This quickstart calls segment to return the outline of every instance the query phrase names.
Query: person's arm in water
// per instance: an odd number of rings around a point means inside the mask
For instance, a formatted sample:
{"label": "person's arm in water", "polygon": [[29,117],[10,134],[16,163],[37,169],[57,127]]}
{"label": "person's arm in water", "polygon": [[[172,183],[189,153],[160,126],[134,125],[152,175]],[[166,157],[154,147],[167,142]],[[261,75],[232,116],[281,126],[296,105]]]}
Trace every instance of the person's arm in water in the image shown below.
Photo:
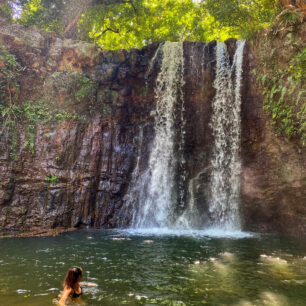
{"label": "person's arm in water", "polygon": [[96,287],[99,286],[95,283],[89,282],[80,282],[79,285],[82,286],[92,287]]}
{"label": "person's arm in water", "polygon": [[65,287],[61,295],[61,300],[60,298],[59,305],[61,306],[65,305],[65,303],[69,296],[72,292],[72,288],[70,288],[66,286]]}

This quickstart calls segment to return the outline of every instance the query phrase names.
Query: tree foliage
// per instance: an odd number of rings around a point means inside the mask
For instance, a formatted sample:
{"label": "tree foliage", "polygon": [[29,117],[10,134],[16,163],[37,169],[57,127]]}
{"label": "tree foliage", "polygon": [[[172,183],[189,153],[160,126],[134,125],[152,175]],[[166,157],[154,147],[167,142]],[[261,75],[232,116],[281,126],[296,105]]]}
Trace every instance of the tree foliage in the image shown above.
{"label": "tree foliage", "polygon": [[255,31],[268,25],[275,19],[276,14],[279,9],[278,0],[164,0],[53,0],[15,0],[10,2],[20,6],[23,10],[18,21],[25,25],[37,25],[49,31],[53,31],[63,35],[78,23],[78,37],[95,43],[106,49],[112,49],[140,47],[151,42],[162,41],[179,41],[186,40],[197,41],[224,40],[230,37],[243,38],[250,36]]}
{"label": "tree foliage", "polygon": [[11,17],[12,13],[12,9],[8,1],[2,0],[2,1],[0,0],[0,16]]}
{"label": "tree foliage", "polygon": [[203,1],[181,0],[135,0],[131,1],[122,1],[119,3],[105,5],[96,5],[87,10],[80,23],[81,38],[91,40],[106,48],[114,49],[123,48],[139,47],[150,42],[170,40],[175,41],[189,40],[196,41],[224,40],[230,37],[245,38],[255,31],[267,25],[273,20],[278,9],[277,0],[209,0]]}
{"label": "tree foliage", "polygon": [[221,27],[229,27],[231,36],[245,38],[260,29],[267,26],[273,22],[279,9],[279,5],[277,0],[206,0],[204,5],[207,12],[216,19]]}
{"label": "tree foliage", "polygon": [[227,29],[220,30],[214,27],[215,21],[213,17],[207,15],[203,9],[203,5],[194,3],[192,0],[181,0],[177,1],[169,0],[136,0],[132,1],[123,1],[119,4],[99,5],[93,6],[87,10],[80,23],[80,33],[82,38],[91,40],[105,48],[110,49],[140,47],[146,44],[158,41],[180,41],[184,40],[203,41],[217,38],[221,40],[227,38]]}
{"label": "tree foliage", "polygon": [[23,7],[19,18],[19,22],[23,24],[28,26],[37,25],[38,27],[46,29],[48,31],[54,31],[59,34],[62,34],[63,26],[61,18],[64,10],[64,0],[20,0],[18,1],[14,1],[14,4]]}

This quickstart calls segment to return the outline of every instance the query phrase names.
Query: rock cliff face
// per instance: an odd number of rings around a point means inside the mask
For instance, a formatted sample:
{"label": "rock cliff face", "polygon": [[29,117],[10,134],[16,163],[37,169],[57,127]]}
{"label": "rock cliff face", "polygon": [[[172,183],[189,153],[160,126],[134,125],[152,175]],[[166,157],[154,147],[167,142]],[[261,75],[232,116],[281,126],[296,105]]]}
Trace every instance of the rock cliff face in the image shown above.
{"label": "rock cliff face", "polygon": [[[19,79],[20,91],[18,105],[31,101],[42,102],[50,108],[55,108],[54,118],[47,124],[37,126],[36,131],[34,155],[24,147],[26,127],[19,127],[20,142],[15,162],[10,158],[8,141],[2,138],[0,164],[2,178],[0,184],[0,228],[5,229],[27,230],[37,227],[66,227],[87,225],[92,226],[115,227],[117,220],[113,219],[114,212],[120,209],[123,196],[127,188],[130,174],[134,164],[137,141],[138,126],[146,125],[148,137],[154,133],[151,126],[152,118],[151,113],[154,98],[151,90],[145,83],[145,72],[150,58],[156,46],[142,50],[112,52],[99,50],[94,46],[83,42],[63,41],[49,34],[41,32],[34,28],[26,29],[16,24],[8,24],[7,20],[0,19],[0,43],[16,57],[21,66],[21,75]],[[93,102],[86,98],[80,104],[72,94],[74,78],[80,75],[93,83],[90,95]],[[64,114],[76,116],[79,118],[57,121],[55,117]],[[53,182],[47,180],[53,177]]]}
{"label": "rock cliff face", "polygon": [[[286,138],[277,136],[272,126],[268,117],[264,112],[262,108],[262,98],[261,93],[262,89],[257,87],[255,79],[250,72],[248,72],[246,79],[244,97],[242,107],[242,158],[243,162],[241,183],[242,182],[241,206],[245,227],[250,230],[262,232],[277,232],[285,235],[298,236],[305,236],[306,232],[306,156],[305,148],[300,150],[296,143],[290,141]],[[249,65],[248,71],[252,70],[256,65],[256,55],[251,50],[248,55]]]}
{"label": "rock cliff face", "polygon": [[[36,104],[42,103],[53,111],[51,119],[43,124],[38,123],[35,131],[34,152],[30,152],[24,145],[27,137],[26,126],[17,126],[19,142],[15,160],[9,154],[9,137],[2,137],[0,145],[0,230],[32,230],[36,228],[75,227],[85,226],[113,228],[119,225],[127,226],[131,219],[126,211],[124,196],[127,192],[138,155],[141,154],[140,173],[146,169],[154,132],[155,97],[154,87],[161,60],[157,55],[154,66],[149,65],[159,45],[151,45],[140,50],[114,52],[101,50],[91,44],[69,40],[62,40],[49,33],[42,32],[35,28],[24,28],[0,18],[0,44],[16,57],[20,65],[20,94],[17,102],[20,106],[34,100]],[[306,223],[305,152],[299,153],[294,144],[282,138],[276,138],[262,109],[261,95],[250,72],[255,63],[256,55],[246,48],[244,54],[242,97],[242,164],[241,213],[245,229],[264,232],[278,232],[291,235],[306,234]],[[184,170],[187,174],[186,181],[197,180],[196,196],[203,215],[207,209],[205,190],[207,180],[212,143],[212,133],[209,124],[212,108],[211,104],[215,93],[213,86],[215,75],[215,41],[207,44],[185,42],[184,46],[185,62],[185,77],[184,94],[186,129],[184,152],[187,162]],[[230,56],[233,57],[235,41],[230,39],[227,43]],[[142,131],[142,146],[139,150],[140,131]],[[188,198],[188,187],[186,183],[185,193]]]}

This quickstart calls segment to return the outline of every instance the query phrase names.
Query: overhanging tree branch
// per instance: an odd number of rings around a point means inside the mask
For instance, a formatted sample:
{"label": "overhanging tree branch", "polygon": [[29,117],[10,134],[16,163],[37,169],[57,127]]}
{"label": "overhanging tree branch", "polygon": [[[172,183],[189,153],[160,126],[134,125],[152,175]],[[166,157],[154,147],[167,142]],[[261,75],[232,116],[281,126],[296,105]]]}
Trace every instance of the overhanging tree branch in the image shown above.
{"label": "overhanging tree branch", "polygon": [[119,30],[117,29],[106,28],[104,31],[103,30],[100,36],[104,35],[107,31],[109,31],[119,34]]}

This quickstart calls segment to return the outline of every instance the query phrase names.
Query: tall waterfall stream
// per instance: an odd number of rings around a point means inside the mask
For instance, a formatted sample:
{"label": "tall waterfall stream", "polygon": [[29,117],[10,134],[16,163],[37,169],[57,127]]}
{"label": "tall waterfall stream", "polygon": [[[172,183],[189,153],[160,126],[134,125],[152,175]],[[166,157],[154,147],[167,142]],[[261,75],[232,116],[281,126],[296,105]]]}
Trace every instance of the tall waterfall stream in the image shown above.
{"label": "tall waterfall stream", "polygon": [[147,188],[145,193],[140,191],[138,210],[134,216],[132,226],[137,228],[152,227],[165,227],[170,226],[169,222],[172,218],[172,215],[177,196],[174,191],[175,170],[179,161],[175,158],[174,149],[174,112],[177,99],[182,96],[182,87],[184,84],[184,68],[183,43],[177,43],[165,42],[161,49],[162,55],[162,64],[161,69],[156,81],[155,94],[157,100],[155,124],[155,133],[156,133],[149,160],[149,167],[142,177],[140,178],[141,182],[149,184],[141,184],[141,188]]}
{"label": "tall waterfall stream", "polygon": [[[131,227],[138,229],[154,228],[193,229],[194,219],[200,217],[196,207],[192,186],[194,178],[190,178],[187,190],[189,200],[183,212],[178,216],[176,212],[185,191],[175,181],[180,165],[185,163],[183,155],[178,153],[184,145],[185,124],[184,117],[184,98],[182,89],[184,85],[184,52],[182,43],[166,42],[158,48],[152,60],[155,61],[158,56],[162,57],[160,70],[157,77],[155,87],[156,108],[155,123],[155,136],[152,146],[147,169],[139,175],[139,156],[133,173],[130,188],[125,199],[127,205],[132,211]],[[214,140],[210,163],[209,206],[210,223],[201,225],[202,229],[210,227],[216,229],[228,231],[240,231],[239,200],[241,164],[239,156],[241,127],[240,123],[242,63],[243,59],[244,41],[236,41],[236,51],[231,64],[225,43],[218,42],[215,49],[216,55],[216,75],[214,85],[216,92],[215,97],[212,102],[212,114],[210,126]],[[180,120],[179,137],[175,128],[175,120]],[[139,144],[142,145],[142,130]],[[154,64],[152,61],[150,67],[151,70]],[[180,177],[186,178],[183,172]],[[175,141],[180,143],[175,147]]]}
{"label": "tall waterfall stream", "polygon": [[[211,119],[211,127],[213,131],[214,140],[213,155],[211,160],[212,170],[211,180],[210,184],[211,194],[209,209],[212,216],[214,226],[228,230],[240,230],[239,205],[240,177],[241,167],[241,162],[239,157],[241,126],[240,114],[241,104],[241,96],[240,92],[241,84],[242,68],[244,41],[238,41],[235,56],[231,67],[225,43],[217,42],[216,52],[217,62],[215,83],[216,95],[213,104],[213,115]],[[232,81],[232,74],[235,73],[235,82]]]}

